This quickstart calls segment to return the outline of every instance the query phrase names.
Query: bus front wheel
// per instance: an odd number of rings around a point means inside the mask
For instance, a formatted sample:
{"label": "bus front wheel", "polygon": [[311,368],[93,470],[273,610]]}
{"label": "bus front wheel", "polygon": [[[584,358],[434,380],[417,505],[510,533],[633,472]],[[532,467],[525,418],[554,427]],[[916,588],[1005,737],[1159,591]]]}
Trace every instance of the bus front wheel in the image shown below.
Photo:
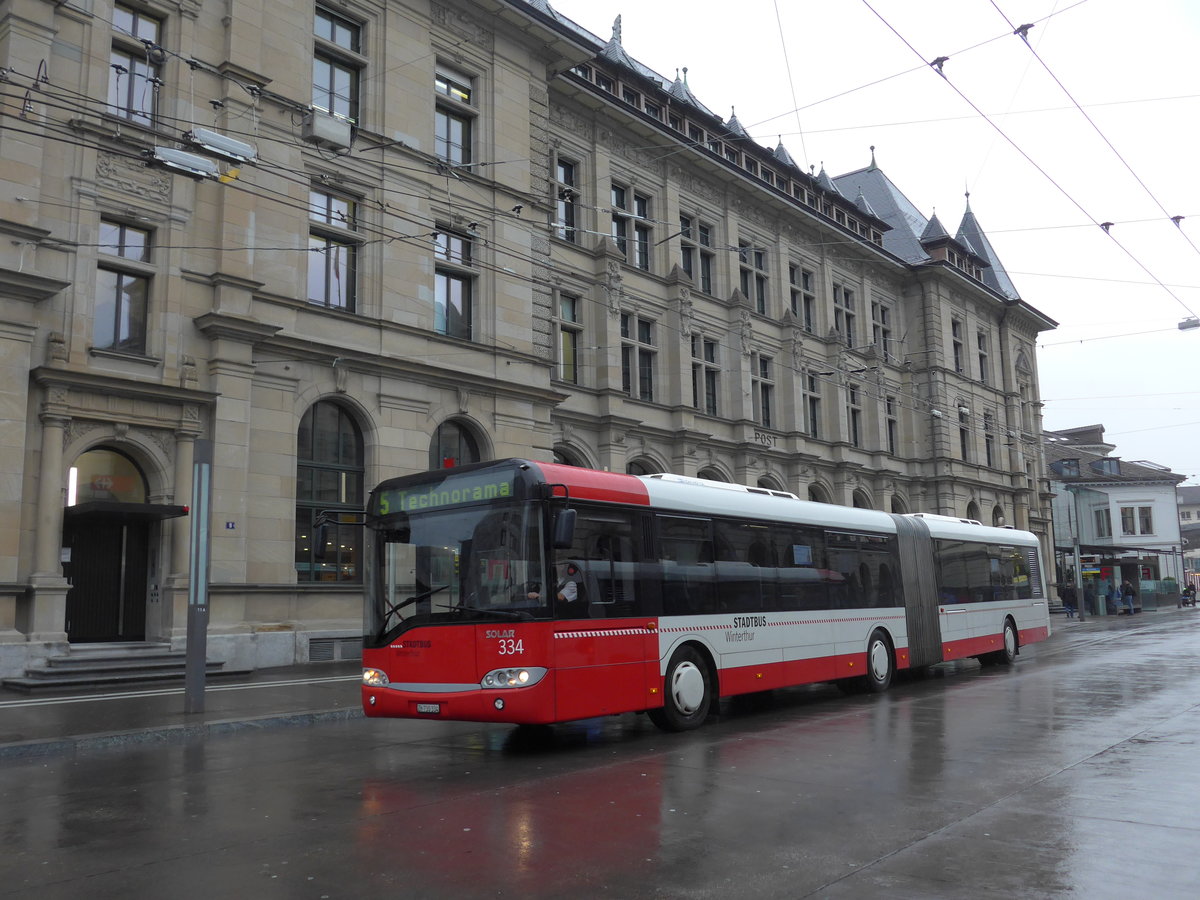
{"label": "bus front wheel", "polygon": [[664,707],[647,712],[653,723],[663,730],[677,732],[697,728],[705,721],[711,708],[713,691],[710,671],[705,661],[694,648],[686,646],[676,651],[669,663],[664,680]]}

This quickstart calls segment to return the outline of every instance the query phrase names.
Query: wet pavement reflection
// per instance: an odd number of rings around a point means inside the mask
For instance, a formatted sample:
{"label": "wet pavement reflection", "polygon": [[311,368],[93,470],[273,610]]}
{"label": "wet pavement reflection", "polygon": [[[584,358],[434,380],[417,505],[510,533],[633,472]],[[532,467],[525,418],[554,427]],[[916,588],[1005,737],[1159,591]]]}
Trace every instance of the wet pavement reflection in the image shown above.
{"label": "wet pavement reflection", "polygon": [[1095,621],[1063,627],[1049,642],[1025,650],[1012,670],[965,663],[938,667],[925,677],[902,679],[883,697],[845,696],[825,685],[724,704],[722,715],[697,732],[667,736],[632,714],[542,729],[451,723],[356,720],[38,759],[0,760],[0,897],[260,896],[267,897],[842,897],[1200,897],[1200,657],[1195,653],[1200,617],[1187,611],[1132,623]]}

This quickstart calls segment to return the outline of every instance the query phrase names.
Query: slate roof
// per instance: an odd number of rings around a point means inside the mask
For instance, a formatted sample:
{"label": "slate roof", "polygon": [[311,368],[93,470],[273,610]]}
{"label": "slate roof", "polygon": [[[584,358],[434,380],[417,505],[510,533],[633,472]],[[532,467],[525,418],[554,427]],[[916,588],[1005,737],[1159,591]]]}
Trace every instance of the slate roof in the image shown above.
{"label": "slate roof", "polygon": [[883,234],[883,248],[909,264],[920,264],[930,260],[930,256],[921,245],[920,238],[929,222],[873,161],[870,166],[837,177],[833,182],[843,189],[841,193],[856,196],[860,193],[878,217],[893,227]]}
{"label": "slate roof", "polygon": [[958,233],[958,239],[964,243],[968,242],[973,251],[990,265],[985,269],[982,274],[984,283],[1000,293],[1013,299],[1020,299],[1017,291],[971,209],[968,195],[966,209]]}
{"label": "slate roof", "polygon": [[[1188,477],[1173,472],[1168,468],[1145,461],[1131,461],[1107,455],[1072,442],[1070,436],[1072,431],[1085,431],[1090,438],[1094,425],[1085,429],[1074,429],[1063,432],[1043,431],[1043,442],[1046,466],[1065,460],[1078,460],[1080,474],[1076,476],[1065,476],[1051,471],[1050,479],[1063,484],[1111,484],[1156,482],[1163,484],[1177,484]],[[1096,471],[1092,464],[1100,461],[1119,459],[1120,475]]]}

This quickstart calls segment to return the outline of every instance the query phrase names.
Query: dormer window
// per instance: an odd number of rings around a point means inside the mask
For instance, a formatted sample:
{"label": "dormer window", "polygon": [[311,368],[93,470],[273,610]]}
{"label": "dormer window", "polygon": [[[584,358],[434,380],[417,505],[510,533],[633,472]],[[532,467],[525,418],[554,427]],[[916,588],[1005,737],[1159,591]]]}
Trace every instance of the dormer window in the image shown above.
{"label": "dormer window", "polygon": [[1049,468],[1056,474],[1062,477],[1079,477],[1080,473],[1079,459],[1065,459],[1056,461],[1050,464]]}
{"label": "dormer window", "polygon": [[1100,474],[1118,476],[1121,474],[1120,467],[1120,460],[1116,458],[1102,458],[1091,463],[1091,468],[1096,472]]}

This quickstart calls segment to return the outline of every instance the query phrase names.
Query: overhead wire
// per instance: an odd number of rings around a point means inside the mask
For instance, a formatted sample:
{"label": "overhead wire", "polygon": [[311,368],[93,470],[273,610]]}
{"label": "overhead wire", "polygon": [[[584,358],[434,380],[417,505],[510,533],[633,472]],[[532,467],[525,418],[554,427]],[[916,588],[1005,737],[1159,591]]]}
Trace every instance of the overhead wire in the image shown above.
{"label": "overhead wire", "polygon": [[[1099,228],[1103,231],[1110,240],[1192,317],[1197,316],[1188,305],[1173,292],[1130,250],[1112,233],[1111,228],[1104,228],[1079,201],[1039,164],[1011,137],[985,113],[979,108],[977,104],[950,80],[940,67],[928,63],[947,84],[991,127],[1024,159],[1037,171],[1066,199]],[[914,55],[924,59],[923,55],[880,13],[872,6],[870,0],[860,0]],[[938,57],[944,62],[946,58]]]}

